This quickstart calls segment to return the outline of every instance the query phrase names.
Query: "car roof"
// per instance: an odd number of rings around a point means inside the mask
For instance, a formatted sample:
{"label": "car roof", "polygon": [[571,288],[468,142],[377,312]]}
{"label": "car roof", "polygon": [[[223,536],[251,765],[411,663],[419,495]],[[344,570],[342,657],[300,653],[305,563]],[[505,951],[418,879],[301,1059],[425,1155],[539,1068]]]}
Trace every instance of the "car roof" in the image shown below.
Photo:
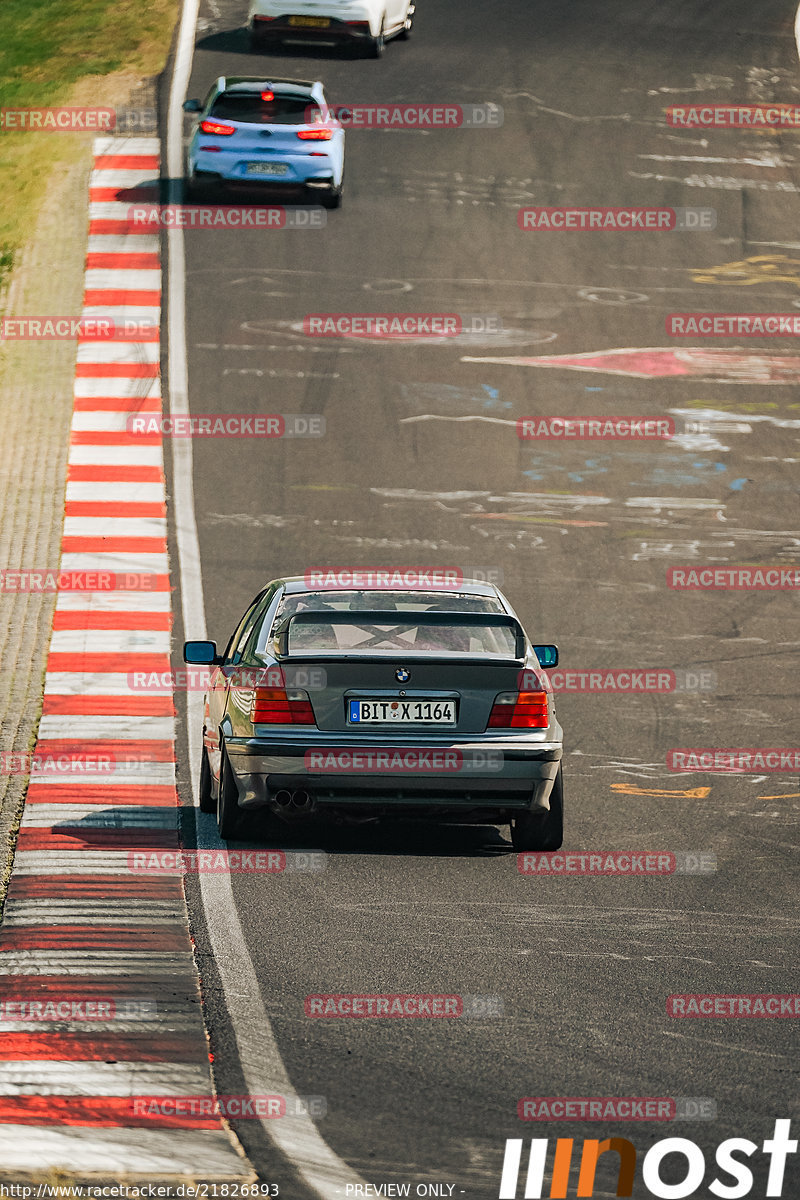
{"label": "car roof", "polygon": [[334,595],[338,592],[349,593],[356,591],[375,591],[406,592],[411,596],[423,596],[429,593],[454,595],[466,595],[480,597],[486,597],[500,601],[498,589],[492,584],[471,580],[464,580],[455,588],[425,588],[410,586],[393,586],[389,588],[375,588],[350,586],[332,587],[327,584],[323,587],[310,586],[305,576],[293,576],[274,581],[283,585],[286,594],[317,593],[323,592]]}
{"label": "car roof", "polygon": [[322,81],[313,81],[273,77],[267,78],[251,76],[231,77],[220,76],[217,82],[218,91],[237,94],[259,94],[264,90],[273,90],[277,85],[284,94],[310,95],[322,89]]}

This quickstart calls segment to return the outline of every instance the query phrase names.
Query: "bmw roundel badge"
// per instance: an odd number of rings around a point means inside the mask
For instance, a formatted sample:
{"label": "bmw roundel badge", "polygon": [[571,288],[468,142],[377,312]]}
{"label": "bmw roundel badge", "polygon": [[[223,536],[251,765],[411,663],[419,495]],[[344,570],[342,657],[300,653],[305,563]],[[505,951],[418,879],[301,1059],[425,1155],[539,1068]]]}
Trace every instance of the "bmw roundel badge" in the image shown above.
{"label": "bmw roundel badge", "polygon": [[407,683],[410,679],[410,672],[404,668],[398,668],[395,672],[395,678],[400,683]]}

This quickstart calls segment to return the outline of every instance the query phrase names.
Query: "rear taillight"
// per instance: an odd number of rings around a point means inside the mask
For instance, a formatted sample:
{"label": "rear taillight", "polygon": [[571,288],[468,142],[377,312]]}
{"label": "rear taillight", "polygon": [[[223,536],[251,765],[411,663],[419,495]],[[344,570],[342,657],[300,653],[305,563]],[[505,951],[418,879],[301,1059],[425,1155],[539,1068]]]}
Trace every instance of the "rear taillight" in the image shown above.
{"label": "rear taillight", "polygon": [[253,724],[280,724],[315,725],[315,717],[307,692],[297,689],[271,688],[255,688],[252,701],[250,714]]}
{"label": "rear taillight", "polygon": [[487,728],[547,728],[549,724],[549,715],[548,694],[543,691],[515,691],[502,693],[496,697],[491,711]]}
{"label": "rear taillight", "polygon": [[333,135],[331,130],[326,128],[319,129],[303,130],[297,131],[297,137],[303,140],[326,141],[331,140]]}
{"label": "rear taillight", "polygon": [[223,124],[210,120],[205,120],[200,123],[200,129],[203,133],[224,136],[229,136],[235,133],[235,126]]}

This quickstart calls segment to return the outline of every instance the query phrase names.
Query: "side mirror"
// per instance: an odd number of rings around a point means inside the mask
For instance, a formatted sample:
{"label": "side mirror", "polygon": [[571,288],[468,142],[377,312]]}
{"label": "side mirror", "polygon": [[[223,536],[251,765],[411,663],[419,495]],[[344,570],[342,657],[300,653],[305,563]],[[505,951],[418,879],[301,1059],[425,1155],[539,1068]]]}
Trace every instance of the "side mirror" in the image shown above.
{"label": "side mirror", "polygon": [[210,641],[186,641],[184,645],[183,657],[185,662],[192,665],[218,665],[221,661],[217,654],[216,642]]}
{"label": "side mirror", "polygon": [[191,113],[197,113],[202,111],[202,104],[200,100],[196,99],[191,99],[183,102],[183,111]]}
{"label": "side mirror", "polygon": [[559,654],[558,647],[554,645],[535,645],[533,648],[540,666],[544,669],[551,669],[558,666],[559,658]]}

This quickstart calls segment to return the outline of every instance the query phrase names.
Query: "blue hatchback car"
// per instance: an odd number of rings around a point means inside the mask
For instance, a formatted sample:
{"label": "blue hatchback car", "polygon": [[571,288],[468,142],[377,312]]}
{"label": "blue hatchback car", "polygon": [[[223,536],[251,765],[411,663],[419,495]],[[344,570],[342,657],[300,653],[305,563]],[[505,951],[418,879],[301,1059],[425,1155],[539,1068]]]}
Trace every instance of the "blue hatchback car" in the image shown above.
{"label": "blue hatchback car", "polygon": [[189,100],[183,106],[187,112],[199,114],[187,155],[187,187],[190,194],[210,185],[238,186],[260,184],[270,188],[315,195],[326,208],[337,208],[342,200],[345,132],[328,107],[321,82],[290,79],[222,76],[216,81],[205,101]]}

